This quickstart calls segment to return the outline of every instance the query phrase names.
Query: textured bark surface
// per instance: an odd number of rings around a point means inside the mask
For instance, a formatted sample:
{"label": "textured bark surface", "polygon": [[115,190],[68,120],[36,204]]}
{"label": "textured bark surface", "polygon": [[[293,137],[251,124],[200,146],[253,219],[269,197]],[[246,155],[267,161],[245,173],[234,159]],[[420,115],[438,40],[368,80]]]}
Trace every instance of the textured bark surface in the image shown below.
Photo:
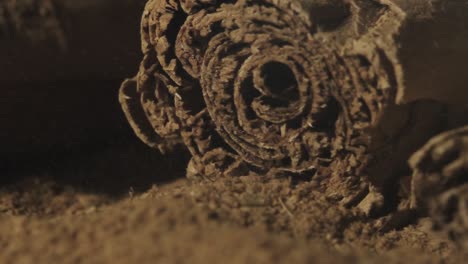
{"label": "textured bark surface", "polygon": [[468,127],[466,126],[461,128],[443,133],[432,139],[422,148],[411,157],[410,163],[414,171],[412,182],[412,189],[411,206],[427,213],[435,220],[435,227],[440,230],[445,231],[450,237],[459,241],[461,245],[467,248],[468,244],[468,207],[468,188],[467,179],[468,167]]}
{"label": "textured bark surface", "polygon": [[188,168],[189,174],[207,176],[244,174],[249,170],[259,172],[289,172],[310,175],[317,171],[325,178],[322,183],[334,185],[333,191],[346,204],[353,203],[368,190],[366,184],[359,176],[366,159],[369,138],[363,131],[377,121],[382,109],[394,100],[394,89],[390,75],[383,67],[375,66],[365,57],[358,54],[340,54],[338,48],[320,36],[307,11],[297,1],[235,1],[228,3],[213,1],[148,1],[143,17],[141,34],[144,58],[137,76],[123,84],[120,98],[130,122],[141,139],[150,145],[163,149],[182,141],[194,156]]}
{"label": "textured bark surface", "polygon": [[340,25],[331,27],[321,26],[322,30],[332,33],[335,41],[343,43],[348,42],[348,50],[366,53],[366,50],[377,50],[385,54],[388,60],[385,65],[392,69],[397,87],[397,102],[400,104],[422,99],[430,99],[439,101],[466,105],[466,84],[468,80],[464,66],[468,57],[468,52],[466,48],[468,41],[468,35],[466,25],[468,21],[466,1],[422,0],[339,0],[330,1],[312,0],[304,0],[305,5],[310,8],[312,17],[319,17],[318,22],[331,23],[323,19],[325,15],[333,18],[331,25]]}
{"label": "textured bark surface", "polygon": [[451,188],[430,200],[430,215],[435,221],[435,229],[446,233],[450,239],[457,241],[459,246],[462,250],[466,250],[468,247],[468,184],[462,184],[452,188]]}
{"label": "textured bark surface", "polygon": [[184,1],[148,1],[141,24],[143,59],[137,77],[123,82],[120,99],[127,117],[138,136],[149,145],[164,151],[182,142],[188,148],[193,157],[188,167],[188,175],[212,178],[220,175],[271,174],[291,173],[318,182],[324,191],[347,206],[357,205],[368,214],[381,208],[384,203],[394,208],[409,209],[410,185],[405,176],[410,174],[406,159],[429,139],[442,131],[466,124],[466,75],[460,65],[468,59],[468,37],[464,26],[468,20],[468,7],[464,1],[405,1],[401,0],[307,1],[281,0],[247,1]]}

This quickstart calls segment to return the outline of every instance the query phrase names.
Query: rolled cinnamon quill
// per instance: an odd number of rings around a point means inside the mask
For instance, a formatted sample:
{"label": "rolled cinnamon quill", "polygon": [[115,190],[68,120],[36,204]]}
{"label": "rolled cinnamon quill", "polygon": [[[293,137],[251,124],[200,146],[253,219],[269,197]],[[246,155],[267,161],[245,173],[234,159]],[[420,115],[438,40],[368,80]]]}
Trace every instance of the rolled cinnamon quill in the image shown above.
{"label": "rolled cinnamon quill", "polygon": [[[397,104],[438,95],[438,85],[444,77],[454,88],[466,77],[451,73],[451,69],[461,70],[451,65],[442,71],[427,71],[429,66],[444,62],[443,54],[463,57],[466,53],[466,34],[457,23],[464,23],[468,18],[468,7],[459,1],[449,4],[444,1],[319,1],[272,0],[252,1],[247,0],[227,1],[205,0],[149,0],[146,6],[141,23],[141,34],[143,57],[137,76],[123,83],[120,93],[120,100],[126,115],[137,135],[149,145],[164,151],[176,144],[185,144],[193,156],[188,168],[188,173],[208,176],[219,175],[238,175],[249,171],[262,172],[285,172],[298,174],[317,172],[324,178],[324,185],[334,185],[333,192],[347,203],[353,203],[366,192],[368,184],[365,174],[372,156],[370,149],[375,138],[368,130],[379,126],[383,116]],[[428,63],[420,63],[427,58]]]}

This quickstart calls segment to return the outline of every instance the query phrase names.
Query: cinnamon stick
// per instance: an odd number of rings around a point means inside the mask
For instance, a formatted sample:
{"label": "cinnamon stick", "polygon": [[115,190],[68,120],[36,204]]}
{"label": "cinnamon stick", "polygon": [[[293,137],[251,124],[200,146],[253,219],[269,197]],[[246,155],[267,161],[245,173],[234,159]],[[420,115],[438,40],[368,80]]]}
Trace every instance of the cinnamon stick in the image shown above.
{"label": "cinnamon stick", "polygon": [[[467,38],[463,26],[468,18],[467,7],[462,1],[408,1],[386,0],[322,1],[266,0],[262,1],[170,0],[159,1],[149,0],[146,6],[141,27],[143,58],[137,75],[122,84],[120,99],[127,117],[138,136],[149,145],[164,151],[178,144],[186,145],[193,157],[188,169],[190,174],[205,176],[234,175],[248,171],[260,173],[285,173],[319,175],[324,186],[346,205],[358,204],[369,191],[368,185],[376,185],[379,190],[395,179],[389,175],[400,171],[385,171],[383,176],[369,177],[375,164],[392,154],[401,155],[387,163],[402,162],[426,140],[441,130],[441,120],[434,118],[429,123],[417,121],[413,131],[427,133],[418,140],[401,137],[413,122],[409,117],[442,115],[446,108],[443,103],[417,102],[401,107],[397,105],[425,99],[434,99],[456,103],[460,97],[450,95],[439,87],[447,87],[463,94],[461,87],[466,77],[458,63],[465,59]],[[381,152],[382,143],[393,144],[386,152]],[[390,117],[397,122],[393,125],[383,122]],[[389,133],[374,133],[391,126]],[[390,133],[390,141],[384,141]]]}

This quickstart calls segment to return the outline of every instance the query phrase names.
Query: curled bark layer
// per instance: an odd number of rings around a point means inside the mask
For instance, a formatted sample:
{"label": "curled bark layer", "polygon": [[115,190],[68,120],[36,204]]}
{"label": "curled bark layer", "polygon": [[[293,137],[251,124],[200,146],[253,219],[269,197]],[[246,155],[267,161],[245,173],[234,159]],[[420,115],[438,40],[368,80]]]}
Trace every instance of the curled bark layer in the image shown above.
{"label": "curled bark layer", "polygon": [[[381,60],[380,65],[389,72],[391,85],[396,91],[395,105],[389,104],[381,119],[369,134],[372,138],[371,143],[372,162],[369,173],[372,181],[389,194],[395,196],[401,176],[408,173],[407,159],[430,139],[445,130],[450,130],[468,124],[467,114],[468,96],[466,85],[468,79],[464,65],[468,59],[468,35],[465,27],[468,22],[468,7],[464,1],[422,0],[415,1],[403,0],[357,0],[349,1],[343,0],[348,6],[350,15],[341,17],[341,25],[332,31],[326,33],[328,38],[339,44],[345,54],[362,54],[375,66],[375,53]],[[408,183],[403,183],[403,189],[409,189]],[[318,0],[311,3],[322,2]]]}
{"label": "curled bark layer", "polygon": [[439,231],[445,232],[449,238],[455,240],[463,251],[468,247],[468,184],[464,184],[451,189],[450,189],[435,197],[430,202],[430,215],[434,221],[434,228]]}
{"label": "curled bark layer", "polygon": [[465,64],[468,59],[468,36],[466,28],[468,21],[468,8],[465,1],[425,0],[354,0],[350,1],[342,0],[351,4],[352,14],[339,34],[338,39],[342,40],[348,37],[359,39],[355,42],[349,42],[351,50],[362,49],[371,46],[385,53],[388,60],[387,64],[393,68],[397,92],[396,103],[401,104],[424,99],[429,99],[452,104],[467,104],[466,84],[468,80]]}
{"label": "curled bark layer", "polygon": [[386,60],[376,51],[368,51],[369,57],[356,53],[345,54],[318,34],[316,26],[301,2],[290,0],[240,1],[150,1],[147,5],[143,16],[141,29],[144,57],[136,78],[125,81],[121,89],[120,98],[126,114],[138,136],[147,143],[162,150],[181,142],[186,145],[193,157],[188,169],[189,173],[206,176],[239,174],[247,171],[307,173],[318,171],[327,176],[326,181],[335,185],[334,194],[348,203],[356,202],[354,197],[362,195],[366,188],[365,180],[360,175],[367,162],[367,149],[370,139],[365,130],[377,122],[383,109],[395,99],[391,73],[381,65]]}

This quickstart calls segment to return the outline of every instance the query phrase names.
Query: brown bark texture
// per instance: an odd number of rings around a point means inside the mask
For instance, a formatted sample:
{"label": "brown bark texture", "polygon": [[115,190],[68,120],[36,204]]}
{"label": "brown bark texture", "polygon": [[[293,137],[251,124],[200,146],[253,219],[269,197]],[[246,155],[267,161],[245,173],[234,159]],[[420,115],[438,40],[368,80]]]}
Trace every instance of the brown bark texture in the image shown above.
{"label": "brown bark texture", "polygon": [[[465,1],[354,0],[350,1],[291,0],[235,1],[197,0],[149,0],[146,6],[141,25],[143,59],[136,77],[126,80],[121,87],[120,100],[129,122],[140,139],[163,152],[177,144],[184,144],[193,156],[188,168],[188,175],[208,177],[242,175],[248,173],[296,174],[318,182],[326,193],[346,206],[357,205],[368,213],[388,202],[383,198],[390,193],[392,202],[410,195],[398,193],[399,185],[404,185],[407,158],[433,136],[447,129],[466,124],[466,75],[462,66],[468,59],[468,32],[465,27],[468,21],[468,6]],[[403,198],[399,208],[408,208],[408,201]]]}
{"label": "brown bark texture", "polygon": [[466,27],[468,20],[466,1],[460,0],[453,1],[433,0],[392,0],[364,1],[358,0],[352,2],[358,16],[353,24],[353,34],[362,40],[352,44],[352,49],[366,48],[371,43],[379,50],[385,53],[393,69],[397,85],[397,103],[406,103],[420,99],[431,99],[451,103],[467,105],[466,85],[468,81],[465,64],[468,57],[468,31]]}

